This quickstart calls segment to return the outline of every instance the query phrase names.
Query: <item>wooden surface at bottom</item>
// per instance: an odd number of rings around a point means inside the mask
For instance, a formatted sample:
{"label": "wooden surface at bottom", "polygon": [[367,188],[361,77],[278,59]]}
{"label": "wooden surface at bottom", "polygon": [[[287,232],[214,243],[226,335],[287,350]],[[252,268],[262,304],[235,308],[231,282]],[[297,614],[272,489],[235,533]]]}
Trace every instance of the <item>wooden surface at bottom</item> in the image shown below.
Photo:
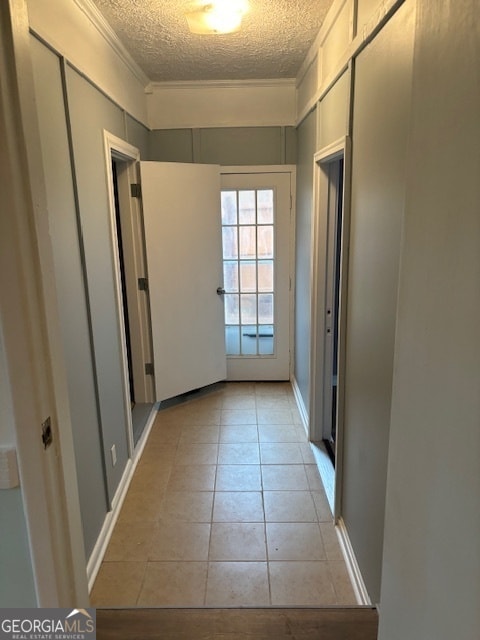
{"label": "wooden surface at bottom", "polygon": [[357,640],[376,640],[377,636],[378,618],[376,610],[368,607],[342,608],[279,608],[257,609],[97,609],[97,640],[104,640],[232,640],[236,639],[261,640]]}

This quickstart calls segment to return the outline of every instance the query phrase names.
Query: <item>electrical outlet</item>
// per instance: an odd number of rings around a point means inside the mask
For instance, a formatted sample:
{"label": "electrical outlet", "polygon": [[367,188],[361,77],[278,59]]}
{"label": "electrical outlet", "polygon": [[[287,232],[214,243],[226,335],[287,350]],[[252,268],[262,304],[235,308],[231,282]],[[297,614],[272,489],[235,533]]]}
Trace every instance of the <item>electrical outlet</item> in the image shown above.
{"label": "electrical outlet", "polygon": [[115,466],[117,461],[116,444],[112,445],[111,450],[112,466]]}

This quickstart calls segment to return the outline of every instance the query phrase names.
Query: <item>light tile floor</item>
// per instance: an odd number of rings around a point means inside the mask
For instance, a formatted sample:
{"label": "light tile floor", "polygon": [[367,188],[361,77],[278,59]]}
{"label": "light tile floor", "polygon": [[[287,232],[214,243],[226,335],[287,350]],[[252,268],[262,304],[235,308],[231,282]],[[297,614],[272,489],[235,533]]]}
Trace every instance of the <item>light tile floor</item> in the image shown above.
{"label": "light tile floor", "polygon": [[304,606],[355,605],[356,601],[334,530],[331,514],[314,458],[304,432],[290,385],[286,383],[228,383],[219,385],[159,412],[136,470],[91,595],[92,605],[97,607],[226,606]]}

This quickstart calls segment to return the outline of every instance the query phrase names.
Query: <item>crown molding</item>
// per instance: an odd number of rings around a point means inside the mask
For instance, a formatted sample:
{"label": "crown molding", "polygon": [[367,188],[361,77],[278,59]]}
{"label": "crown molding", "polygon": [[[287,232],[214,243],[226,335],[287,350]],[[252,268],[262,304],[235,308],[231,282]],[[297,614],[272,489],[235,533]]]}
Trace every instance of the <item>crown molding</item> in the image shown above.
{"label": "crown molding", "polygon": [[258,88],[295,88],[296,78],[286,78],[288,79],[230,80],[216,80],[178,81],[150,82],[146,88],[146,93],[153,93],[157,91],[176,89],[207,89]]}
{"label": "crown molding", "polygon": [[115,52],[129,70],[144,87],[150,83],[150,79],[147,76],[135,61],[122,43],[116,33],[96,6],[91,0],[72,0],[84,14],[99,33]]}

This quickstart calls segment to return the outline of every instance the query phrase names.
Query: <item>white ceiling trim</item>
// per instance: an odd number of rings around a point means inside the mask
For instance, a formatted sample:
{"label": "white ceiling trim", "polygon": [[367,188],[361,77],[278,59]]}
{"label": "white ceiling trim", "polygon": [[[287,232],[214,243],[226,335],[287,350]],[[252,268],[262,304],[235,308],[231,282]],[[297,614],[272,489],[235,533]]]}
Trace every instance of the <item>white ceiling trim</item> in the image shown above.
{"label": "white ceiling trim", "polygon": [[84,13],[91,23],[105,40],[112,48],[116,54],[122,61],[139,82],[146,86],[150,83],[150,80],[133,58],[122,43],[115,32],[95,5],[91,0],[73,0],[80,10]]}

